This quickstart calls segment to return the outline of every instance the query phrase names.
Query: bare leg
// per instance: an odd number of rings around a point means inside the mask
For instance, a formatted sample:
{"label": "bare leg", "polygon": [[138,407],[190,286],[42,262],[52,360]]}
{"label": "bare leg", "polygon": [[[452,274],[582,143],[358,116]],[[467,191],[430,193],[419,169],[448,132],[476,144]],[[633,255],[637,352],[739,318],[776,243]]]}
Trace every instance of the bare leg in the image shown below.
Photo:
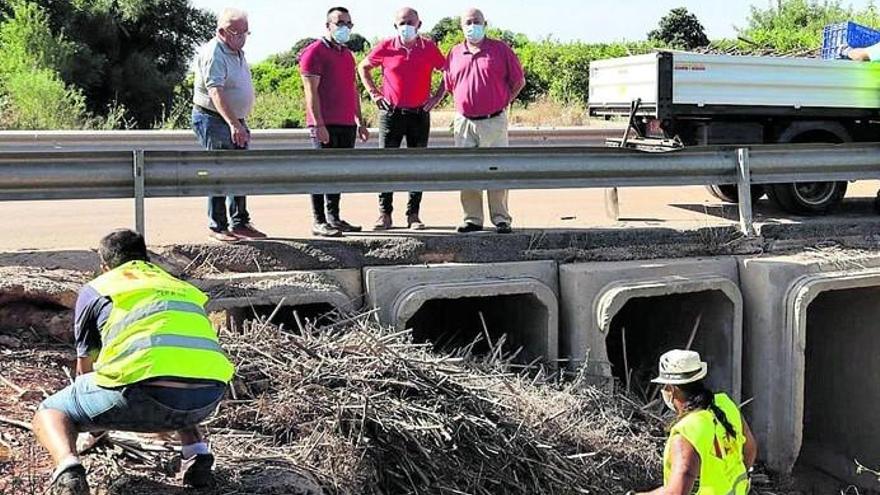
{"label": "bare leg", "polygon": [[77,430],[66,414],[60,411],[51,409],[42,409],[35,414],[32,424],[37,439],[50,453],[56,465],[69,460],[71,457],[76,458],[76,440]]}

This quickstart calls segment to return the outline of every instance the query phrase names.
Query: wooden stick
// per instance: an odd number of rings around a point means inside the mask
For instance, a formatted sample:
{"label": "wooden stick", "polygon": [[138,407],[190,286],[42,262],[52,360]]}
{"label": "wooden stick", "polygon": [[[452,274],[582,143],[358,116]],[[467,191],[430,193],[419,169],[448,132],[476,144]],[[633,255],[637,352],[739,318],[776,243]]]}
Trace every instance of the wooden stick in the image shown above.
{"label": "wooden stick", "polygon": [[2,375],[0,375],[0,381],[1,381],[8,386],[14,390],[20,395],[24,395],[27,391],[9,380]]}
{"label": "wooden stick", "polygon": [[32,428],[30,424],[20,421],[0,416],[0,423],[2,423],[17,427],[23,429],[27,431],[32,431]]}
{"label": "wooden stick", "polygon": [[260,327],[260,331],[263,331],[270,323],[282,306],[286,299],[286,296],[283,296],[272,312],[266,320]]}
{"label": "wooden stick", "polygon": [[628,395],[630,392],[630,371],[628,363],[627,349],[626,336],[626,331],[624,326],[621,329],[623,356],[625,376],[626,392]]}

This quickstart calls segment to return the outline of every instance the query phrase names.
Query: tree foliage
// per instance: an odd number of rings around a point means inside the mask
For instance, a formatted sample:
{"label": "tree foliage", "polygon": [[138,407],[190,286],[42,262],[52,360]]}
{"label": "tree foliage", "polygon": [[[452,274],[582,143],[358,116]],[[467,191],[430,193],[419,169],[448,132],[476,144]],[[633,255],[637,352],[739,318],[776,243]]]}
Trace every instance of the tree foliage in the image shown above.
{"label": "tree foliage", "polygon": [[649,40],[656,40],[672,47],[689,50],[709,45],[709,41],[704,29],[698,18],[683,7],[672,9],[672,10],[660,20],[658,28],[647,34]]}
{"label": "tree foliage", "polygon": [[779,51],[811,50],[821,46],[824,27],[829,24],[850,20],[866,25],[876,27],[880,26],[880,16],[875,5],[871,3],[861,10],[854,10],[850,7],[845,7],[837,0],[818,1],[814,0],[777,0],[775,4],[766,8],[752,7],[746,26],[737,30],[741,36],[759,45],[769,47]]}
{"label": "tree foliage", "polygon": [[124,108],[128,117],[139,127],[150,127],[174,104],[176,86],[184,80],[196,46],[212,37],[216,23],[213,14],[191,7],[187,0],[1,0],[0,10],[6,11],[4,25],[14,21],[20,12],[9,7],[19,2],[45,12],[50,37],[64,36],[64,51],[41,55],[51,69],[55,70],[68,85],[78,88],[85,98],[87,110],[96,114],[105,114],[108,108]]}

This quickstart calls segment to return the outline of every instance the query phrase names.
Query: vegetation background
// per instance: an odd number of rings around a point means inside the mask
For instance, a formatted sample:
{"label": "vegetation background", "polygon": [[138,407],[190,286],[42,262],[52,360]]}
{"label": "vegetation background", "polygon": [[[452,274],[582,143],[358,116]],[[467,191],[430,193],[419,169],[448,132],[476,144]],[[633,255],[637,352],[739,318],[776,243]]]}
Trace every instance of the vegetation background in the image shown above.
{"label": "vegetation background", "polygon": [[[215,21],[213,13],[193,8],[187,0],[0,0],[0,129],[67,129],[188,128],[192,80],[188,70],[196,47],[213,36]],[[683,8],[671,10],[643,40],[615,43],[559,42],[550,38],[536,40],[502,29],[492,29],[490,34],[509,43],[520,56],[528,82],[516,105],[532,116],[530,124],[584,124],[588,99],[589,63],[594,60],[648,52],[656,48],[694,49],[712,44],[786,52],[815,49],[821,45],[822,28],[829,23],[851,20],[870,26],[880,26],[880,13],[872,3],[862,10],[849,9],[836,0],[780,0],[766,8],[753,7],[736,40],[708,40],[699,20]],[[312,40],[303,38],[287,50],[252,66],[258,101],[249,123],[254,128],[295,128],[304,126],[303,92],[297,66],[298,53]],[[456,18],[446,17],[425,34],[437,41],[444,52],[463,39]],[[356,34],[349,45],[361,60],[373,43]],[[375,116],[374,106],[366,104],[368,119]]]}

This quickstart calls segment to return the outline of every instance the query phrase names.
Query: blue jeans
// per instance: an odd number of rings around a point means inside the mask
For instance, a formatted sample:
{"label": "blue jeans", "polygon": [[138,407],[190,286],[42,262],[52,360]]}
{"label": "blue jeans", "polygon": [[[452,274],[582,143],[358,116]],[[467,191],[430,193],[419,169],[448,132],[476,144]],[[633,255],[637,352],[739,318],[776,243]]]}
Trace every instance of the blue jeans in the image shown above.
{"label": "blue jeans", "polygon": [[[234,144],[228,124],[220,117],[200,111],[197,109],[192,112],[192,127],[201,145],[208,150],[226,150],[247,149]],[[210,197],[208,204],[209,228],[217,232],[228,230],[230,220],[233,228],[250,223],[250,216],[247,210],[245,196],[228,196],[224,197]]]}
{"label": "blue jeans", "polygon": [[95,382],[95,373],[89,373],[77,377],[74,383],[49,397],[41,404],[40,409],[52,409],[64,412],[80,432],[109,430],[154,433],[179,430],[197,425],[213,413],[224,395],[226,386],[220,384],[198,388],[183,389],[136,384],[127,387],[110,389],[98,386]]}

